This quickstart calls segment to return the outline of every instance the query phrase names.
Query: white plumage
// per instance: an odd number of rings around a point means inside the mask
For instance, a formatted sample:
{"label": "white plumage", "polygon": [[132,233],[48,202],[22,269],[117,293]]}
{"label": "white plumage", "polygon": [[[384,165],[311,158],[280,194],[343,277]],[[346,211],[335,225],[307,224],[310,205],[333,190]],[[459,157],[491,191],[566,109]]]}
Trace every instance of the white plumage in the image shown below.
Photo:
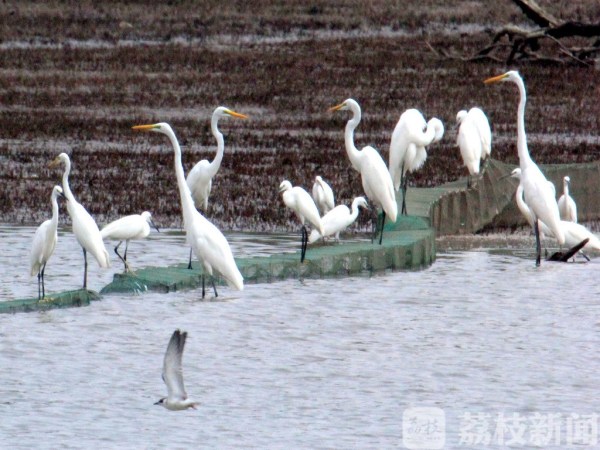
{"label": "white plumage", "polygon": [[563,196],[562,194],[558,201],[558,206],[561,219],[564,220],[576,223],[578,222],[577,217],[577,208],[576,204],[574,200],[570,195],[569,191],[570,185],[570,177],[566,175],[563,179]]}
{"label": "white plumage", "polygon": [[327,237],[335,234],[335,240],[339,240],[339,236],[340,232],[345,230],[349,226],[357,219],[359,212],[359,206],[368,209],[368,205],[366,199],[363,197],[356,197],[353,201],[351,210],[345,205],[338,205],[321,218],[324,234],[321,234],[318,230],[313,229],[309,237],[309,243],[313,243],[322,237]]}
{"label": "white plumage", "polygon": [[312,192],[312,196],[314,201],[318,208],[321,215],[324,215],[334,208],[335,202],[333,191],[329,184],[324,181],[321,176],[316,176],[315,181],[313,185]]}

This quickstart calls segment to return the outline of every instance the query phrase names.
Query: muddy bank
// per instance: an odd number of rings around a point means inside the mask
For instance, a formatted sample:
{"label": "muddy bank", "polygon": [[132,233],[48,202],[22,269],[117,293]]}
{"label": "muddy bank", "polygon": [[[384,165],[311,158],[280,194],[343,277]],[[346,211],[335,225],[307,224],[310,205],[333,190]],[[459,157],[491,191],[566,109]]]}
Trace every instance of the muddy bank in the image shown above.
{"label": "muddy bank", "polygon": [[[433,1],[394,5],[383,2],[321,2],[292,6],[266,1],[247,7],[208,2],[201,9],[192,1],[148,8],[146,4],[101,6],[86,1],[66,9],[62,2],[39,4],[19,2],[0,12],[5,26],[0,32],[0,120],[3,129],[0,138],[0,221],[21,223],[38,222],[48,215],[51,186],[60,181],[60,172],[46,166],[62,150],[72,155],[71,185],[76,196],[102,223],[122,215],[149,209],[164,226],[177,226],[181,220],[171,150],[165,136],[132,133],[133,124],[169,121],[180,139],[186,171],[201,158],[212,158],[217,146],[210,132],[210,115],[216,106],[225,105],[251,116],[247,121],[222,120],[219,125],[226,138],[225,158],[214,183],[207,217],[226,229],[267,230],[295,228],[295,218],[284,210],[276,189],[283,178],[310,189],[316,174],[331,182],[339,202],[348,203],[362,191],[358,174],[352,170],[344,151],[343,132],[347,114],[327,112],[327,108],[351,96],[359,101],[364,115],[355,137],[357,146],[374,145],[386,159],[392,130],[401,112],[412,106],[445,122],[447,132],[442,142],[431,147],[425,167],[412,178],[415,186],[431,186],[452,180],[464,174],[455,140],[454,119],[457,111],[477,104],[490,114],[494,134],[493,157],[516,163],[516,90],[513,85],[484,86],[481,80],[508,69],[496,63],[469,63],[439,58],[426,44],[468,54],[481,47],[497,25],[524,20],[509,2],[498,1],[482,9],[477,2],[447,2],[443,8]],[[531,65],[518,67],[528,86],[527,126],[532,156],[540,163],[594,162],[600,157],[598,134],[600,113],[598,71],[590,67]],[[561,15],[598,17],[595,1],[585,1],[576,8],[561,4]]]}

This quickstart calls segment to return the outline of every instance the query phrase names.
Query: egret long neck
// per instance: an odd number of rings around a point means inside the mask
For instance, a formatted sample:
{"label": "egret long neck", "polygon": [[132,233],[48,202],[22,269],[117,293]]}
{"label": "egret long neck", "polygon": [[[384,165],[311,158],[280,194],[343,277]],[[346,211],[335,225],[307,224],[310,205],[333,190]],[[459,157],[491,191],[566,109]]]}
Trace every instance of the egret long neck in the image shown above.
{"label": "egret long neck", "polygon": [[51,196],[52,210],[52,216],[51,220],[53,228],[56,228],[58,224],[58,220],[59,210],[57,199],[57,194],[54,190]]}
{"label": "egret long neck", "polygon": [[217,139],[217,152],[212,162],[210,163],[209,168],[210,177],[212,178],[218,171],[220,167],[222,160],[224,152],[224,139],[223,134],[219,131],[218,126],[219,116],[213,115],[211,122],[211,128],[213,136]]}
{"label": "egret long neck", "polygon": [[563,183],[563,192],[565,197],[568,197],[569,195],[569,186],[567,182],[565,180]]}
{"label": "egret long neck", "polygon": [[68,178],[70,173],[71,168],[71,164],[69,159],[66,159],[65,163],[65,167],[62,178],[63,192],[68,201],[75,202],[75,198],[70,189]]}
{"label": "egret long neck", "polygon": [[195,209],[192,197],[186,182],[182,162],[181,150],[177,139],[174,133],[170,130],[168,130],[167,134],[174,150],[174,163],[177,182],[179,190],[182,207],[182,212],[184,221],[188,221],[186,215],[191,211]]}
{"label": "egret long neck", "polygon": [[526,92],[524,84],[522,80],[518,79],[517,83],[520,95],[520,99],[518,107],[517,130],[517,146],[521,169],[523,170],[528,166],[534,164],[530,156],[527,145],[527,141],[525,129],[525,116]]}
{"label": "egret long neck", "polygon": [[359,208],[358,203],[357,201],[353,201],[352,206],[350,217],[351,217],[353,223],[357,218],[359,213]]}
{"label": "egret long neck", "polygon": [[345,129],[345,145],[348,156],[353,166],[356,170],[360,170],[360,151],[356,147],[354,143],[354,130],[358,125],[361,119],[361,115],[360,111],[353,110],[353,117],[347,123]]}

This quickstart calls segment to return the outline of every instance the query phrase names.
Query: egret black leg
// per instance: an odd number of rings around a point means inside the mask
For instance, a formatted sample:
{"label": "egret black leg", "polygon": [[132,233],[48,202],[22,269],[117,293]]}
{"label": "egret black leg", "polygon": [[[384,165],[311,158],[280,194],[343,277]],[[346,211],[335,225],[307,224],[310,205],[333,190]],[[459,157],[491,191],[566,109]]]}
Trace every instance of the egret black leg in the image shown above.
{"label": "egret black leg", "polygon": [[202,299],[206,298],[205,297],[205,277],[204,272],[201,277],[202,283]]}
{"label": "egret black leg", "polygon": [[405,174],[402,179],[402,190],[403,196],[402,203],[401,214],[406,215],[407,215],[406,198],[407,192],[408,178],[408,174]]}
{"label": "egret black leg", "polygon": [[87,265],[88,267],[87,260],[87,253],[85,248],[83,249],[84,261],[84,274],[83,285],[83,289],[87,289]]}
{"label": "egret black leg", "polygon": [[44,276],[46,263],[44,263],[44,266],[43,264],[40,274],[41,272],[41,279],[42,295],[42,299],[45,298],[45,291]]}
{"label": "egret black leg", "polygon": [[539,231],[539,223],[537,218],[534,223],[534,232],[536,240],[536,266],[540,266],[541,262],[541,247]]}
{"label": "egret black leg", "polygon": [[[127,267],[126,258],[124,258],[119,254],[118,249],[120,245],[121,245],[123,241],[118,242],[120,243],[114,248],[115,255],[116,254],[123,263],[124,265],[124,270],[127,271]],[[127,244],[126,247],[127,249]],[[126,256],[126,251],[125,254]],[[84,251],[85,253],[85,250]]]}
{"label": "egret black leg", "polygon": [[214,291],[215,297],[216,299],[218,296],[218,295],[214,279],[214,277],[211,277],[211,283]]}
{"label": "egret black leg", "polygon": [[380,232],[379,245],[383,244],[382,243],[383,234],[385,221],[386,217],[386,212],[384,211],[382,211],[382,217],[381,228]]}
{"label": "egret black leg", "polygon": [[301,263],[303,263],[305,258],[307,239],[307,231],[305,225],[302,225],[301,234]]}
{"label": "egret black leg", "polygon": [[192,269],[192,256],[193,250],[194,249],[190,248],[189,261],[188,265],[188,269]]}
{"label": "egret black leg", "polygon": [[38,300],[42,299],[41,281],[41,269],[38,273],[37,277],[38,281]]}

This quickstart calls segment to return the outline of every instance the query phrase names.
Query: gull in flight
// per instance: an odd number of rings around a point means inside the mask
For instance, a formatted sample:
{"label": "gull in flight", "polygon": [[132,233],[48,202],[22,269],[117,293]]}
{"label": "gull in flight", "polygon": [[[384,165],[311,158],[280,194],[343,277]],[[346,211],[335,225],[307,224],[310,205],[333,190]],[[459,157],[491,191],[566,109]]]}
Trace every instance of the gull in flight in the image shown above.
{"label": "gull in flight", "polygon": [[187,336],[187,332],[182,332],[178,329],[172,333],[165,355],[164,359],[162,377],[167,387],[168,392],[168,396],[159,400],[155,405],[161,405],[170,411],[184,410],[188,408],[196,408],[197,403],[188,398],[184,386],[182,370],[182,356]]}

